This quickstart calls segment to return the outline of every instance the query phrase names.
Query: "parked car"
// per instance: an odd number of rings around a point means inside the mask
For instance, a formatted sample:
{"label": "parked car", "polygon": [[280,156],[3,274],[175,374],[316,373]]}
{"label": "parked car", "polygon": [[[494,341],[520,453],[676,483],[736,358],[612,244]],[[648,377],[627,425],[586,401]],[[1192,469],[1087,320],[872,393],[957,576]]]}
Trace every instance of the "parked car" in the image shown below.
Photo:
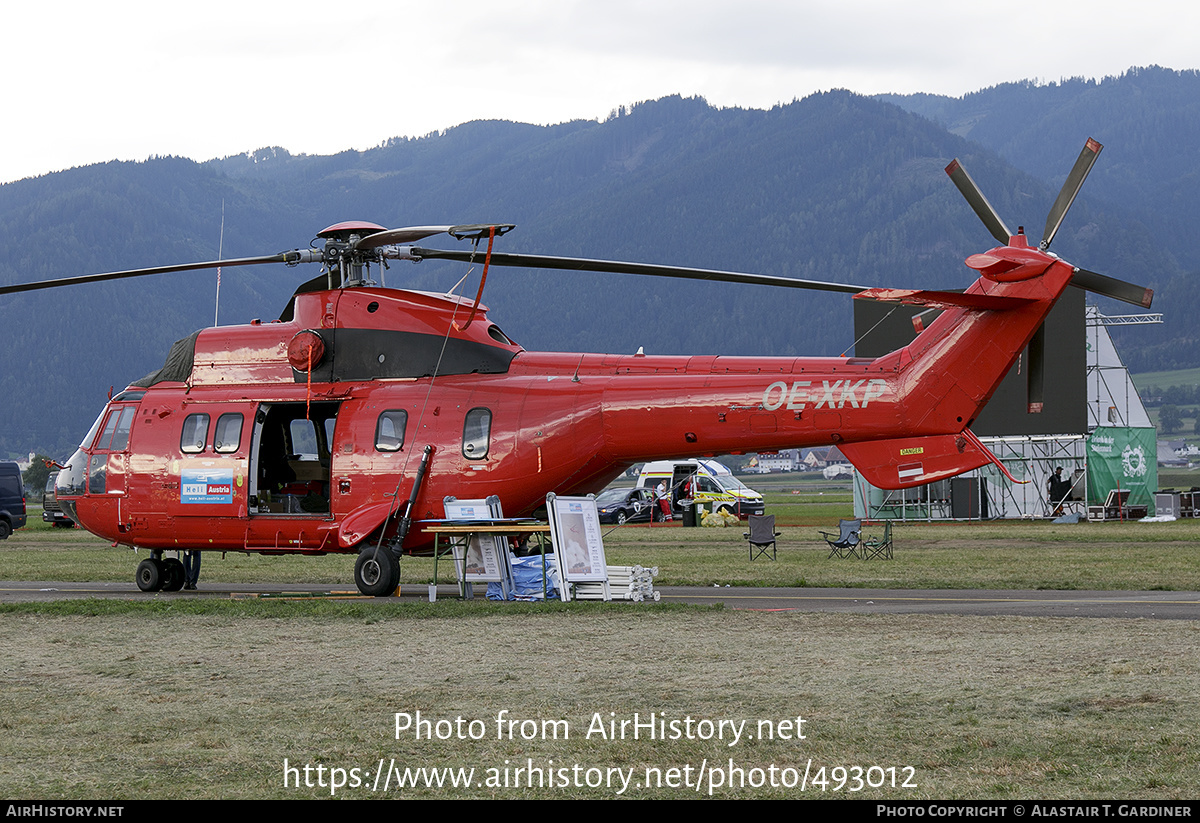
{"label": "parked car", "polygon": [[44,522],[50,523],[56,527],[68,528],[75,526],[74,522],[65,514],[57,501],[55,489],[56,479],[59,473],[58,471],[52,471],[49,475],[42,498],[43,510],[42,518]]}
{"label": "parked car", "polygon": [[15,462],[3,461],[0,465],[0,539],[6,538],[16,529],[23,528],[26,524],[26,505],[21,471]]}
{"label": "parked car", "polygon": [[664,516],[656,503],[656,497],[652,490],[643,488],[617,488],[604,491],[595,499],[600,522],[622,524],[629,522],[650,522],[652,516],[655,522],[661,522]]}

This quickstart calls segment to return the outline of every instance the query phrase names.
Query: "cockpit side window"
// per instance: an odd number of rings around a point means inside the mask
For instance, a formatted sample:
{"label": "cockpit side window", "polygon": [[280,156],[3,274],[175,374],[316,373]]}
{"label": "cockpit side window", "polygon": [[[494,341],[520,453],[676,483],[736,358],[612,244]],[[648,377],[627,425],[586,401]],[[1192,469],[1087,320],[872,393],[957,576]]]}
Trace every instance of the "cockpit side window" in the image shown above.
{"label": "cockpit side window", "polygon": [[127,448],[129,441],[129,436],[136,410],[136,406],[126,406],[122,410],[111,442],[109,446],[109,451],[123,451]]}
{"label": "cockpit side window", "polygon": [[109,441],[110,442],[120,416],[120,409],[114,407],[109,414],[100,437],[94,444],[95,450],[107,450]]}
{"label": "cockpit side window", "polygon": [[128,445],[130,431],[136,410],[136,406],[124,406],[111,409],[105,422],[103,431],[93,445],[94,451],[123,451]]}

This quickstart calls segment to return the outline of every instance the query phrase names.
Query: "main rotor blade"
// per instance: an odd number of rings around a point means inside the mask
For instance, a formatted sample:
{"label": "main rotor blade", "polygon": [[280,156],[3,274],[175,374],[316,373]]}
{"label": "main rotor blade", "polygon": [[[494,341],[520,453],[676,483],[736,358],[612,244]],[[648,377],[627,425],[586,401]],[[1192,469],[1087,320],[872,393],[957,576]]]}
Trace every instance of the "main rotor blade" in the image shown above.
{"label": "main rotor blade", "polygon": [[1040,247],[1044,250],[1048,248],[1097,158],[1103,146],[1092,138],[1089,138],[1077,159],[1049,213]]}
{"label": "main rotor blade", "polygon": [[1089,291],[1146,308],[1150,308],[1153,296],[1153,290],[1148,288],[1113,278],[1088,270],[1076,268],[1069,284]]}
{"label": "main rotor blade", "polygon": [[[492,253],[489,264],[501,266],[646,275],[763,285],[851,293],[863,291],[865,286],[796,279],[785,277],[662,265],[538,255]],[[463,262],[483,262],[483,253],[414,248],[410,248],[413,258],[428,259],[442,259]]]}
{"label": "main rotor blade", "polygon": [[354,249],[367,250],[389,245],[414,242],[436,234],[449,233],[457,239],[470,239],[487,237],[490,230],[498,238],[515,228],[515,224],[471,224],[469,225],[452,225],[397,228],[375,233],[362,238],[354,244]]}
{"label": "main rotor blade", "polygon": [[363,250],[401,243],[408,243],[438,234],[448,232],[453,226],[440,226],[409,227],[386,230],[362,237],[354,244],[354,248]]}
{"label": "main rotor blade", "polygon": [[79,284],[194,270],[276,263],[299,262],[304,252],[291,251],[268,256],[211,261],[111,272],[4,286],[0,288],[0,295],[60,287]]}
{"label": "main rotor blade", "polygon": [[1010,241],[1012,234],[966,170],[956,158],[946,167],[945,171],[992,235],[1002,244],[1007,245]]}

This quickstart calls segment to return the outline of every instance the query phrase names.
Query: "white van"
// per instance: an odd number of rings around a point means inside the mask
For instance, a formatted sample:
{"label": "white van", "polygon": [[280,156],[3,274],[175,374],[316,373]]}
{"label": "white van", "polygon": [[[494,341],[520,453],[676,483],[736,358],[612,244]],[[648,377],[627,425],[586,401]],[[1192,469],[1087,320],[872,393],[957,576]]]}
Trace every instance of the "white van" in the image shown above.
{"label": "white van", "polygon": [[763,496],[738,480],[727,467],[713,460],[689,459],[690,460],[656,461],[645,464],[640,473],[637,486],[657,490],[662,482],[668,490],[674,511],[680,511],[679,499],[693,499],[707,511],[724,510],[744,519],[752,514],[762,515],[765,509]]}

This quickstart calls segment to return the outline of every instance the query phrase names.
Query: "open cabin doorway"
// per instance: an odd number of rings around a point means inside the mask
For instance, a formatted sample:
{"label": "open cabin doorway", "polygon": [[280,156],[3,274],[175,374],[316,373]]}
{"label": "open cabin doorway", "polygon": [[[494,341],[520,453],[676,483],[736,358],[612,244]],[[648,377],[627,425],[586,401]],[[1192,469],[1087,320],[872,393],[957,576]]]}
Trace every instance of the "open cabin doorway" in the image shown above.
{"label": "open cabin doorway", "polygon": [[340,404],[335,402],[281,402],[261,404],[255,416],[250,478],[250,514],[255,515],[328,515],[330,508],[331,474],[331,446]]}

